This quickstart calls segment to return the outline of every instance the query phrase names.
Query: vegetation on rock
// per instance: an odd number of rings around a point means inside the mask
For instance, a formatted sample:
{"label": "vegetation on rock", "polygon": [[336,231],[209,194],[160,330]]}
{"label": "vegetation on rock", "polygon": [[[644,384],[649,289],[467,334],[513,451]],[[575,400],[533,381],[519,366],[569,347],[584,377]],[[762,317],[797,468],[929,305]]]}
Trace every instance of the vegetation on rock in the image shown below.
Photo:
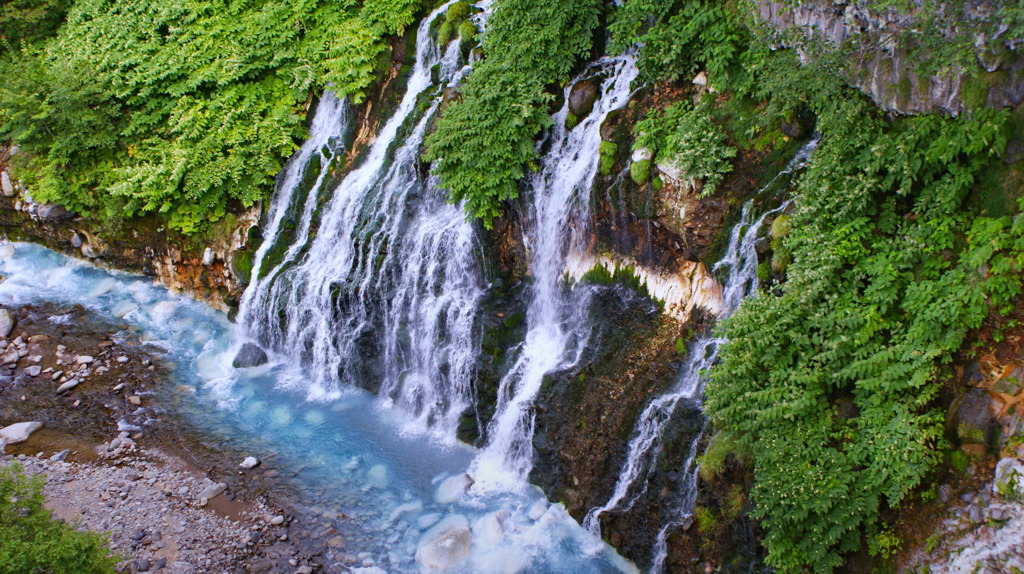
{"label": "vegetation on rock", "polygon": [[[303,135],[304,104],[312,93],[329,85],[337,94],[358,101],[374,81],[387,47],[383,35],[398,34],[412,21],[421,3],[407,0],[367,0],[360,5],[348,0],[288,0],[283,2],[199,0],[189,2],[78,0],[70,7],[65,25],[51,38],[5,52],[0,68],[5,83],[0,89],[0,138],[12,139],[22,150],[14,165],[38,202],[60,202],[73,211],[109,220],[155,212],[165,215],[170,227],[190,234],[223,217],[231,200],[249,206],[270,190],[273,178]],[[53,24],[46,24],[13,34],[53,32]],[[40,3],[39,9],[51,13],[60,3]]]}

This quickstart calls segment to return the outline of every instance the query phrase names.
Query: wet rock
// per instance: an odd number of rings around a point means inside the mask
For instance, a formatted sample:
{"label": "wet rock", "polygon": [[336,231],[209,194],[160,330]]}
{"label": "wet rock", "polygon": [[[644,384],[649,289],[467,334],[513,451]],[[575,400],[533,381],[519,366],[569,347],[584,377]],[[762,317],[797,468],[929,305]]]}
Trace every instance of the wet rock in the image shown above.
{"label": "wet rock", "polygon": [[591,112],[598,95],[599,89],[599,78],[590,78],[576,83],[570,92],[569,97],[569,112],[579,118],[587,117]]}
{"label": "wet rock", "polygon": [[8,171],[4,169],[0,174],[0,189],[5,197],[12,197],[16,195],[16,191]]}
{"label": "wet rock", "polygon": [[261,560],[254,563],[249,566],[249,571],[253,574],[262,574],[270,571],[273,567],[273,563],[267,560]]}
{"label": "wet rock", "polygon": [[259,464],[259,460],[254,457],[250,456],[244,459],[239,465],[240,468],[247,470],[251,469],[255,467]]}
{"label": "wet rock", "polygon": [[538,500],[530,507],[527,514],[529,519],[535,521],[541,518],[548,509],[548,503],[544,500]]}
{"label": "wet rock", "polygon": [[276,526],[282,524],[286,521],[285,520],[284,516],[280,515],[277,515],[272,518],[270,522],[271,524]]}
{"label": "wet rock", "polygon": [[50,457],[50,461],[55,462],[61,462],[65,460],[70,453],[70,449],[66,449],[57,453]]}
{"label": "wet rock", "polygon": [[76,363],[81,365],[84,364],[91,364],[95,359],[91,356],[86,355],[76,356]]}
{"label": "wet rock", "polygon": [[1019,498],[1024,496],[1024,464],[1019,459],[1013,458],[1005,458],[1000,460],[996,467],[992,488],[992,494],[1004,498]]}
{"label": "wet rock", "polygon": [[77,379],[73,379],[66,382],[59,386],[56,391],[58,394],[63,393],[72,389],[79,385],[81,381]]}
{"label": "wet rock", "polygon": [[142,403],[141,397],[140,397],[136,395],[131,395],[133,396],[129,396],[127,400],[132,404],[136,406],[141,406],[141,401]]}
{"label": "wet rock", "polygon": [[207,247],[204,251],[202,258],[202,264],[205,266],[210,266],[214,261],[214,253],[211,247]]}
{"label": "wet rock", "polygon": [[446,518],[425,533],[420,539],[415,556],[416,561],[422,568],[441,571],[449,569],[469,554],[472,540],[472,536],[467,518],[461,515],[454,515]]}
{"label": "wet rock", "polygon": [[202,499],[203,498],[210,500],[222,494],[226,490],[227,486],[225,483],[218,483],[208,487],[204,489],[199,493],[198,497]]}
{"label": "wet rock", "polygon": [[250,368],[262,365],[268,362],[268,357],[264,350],[254,343],[245,343],[239,350],[232,363],[233,368]]}
{"label": "wet rock", "polygon": [[950,502],[953,498],[954,494],[953,488],[948,484],[942,484],[937,487],[937,497],[942,503],[946,503]]}
{"label": "wet rock", "polygon": [[474,522],[472,528],[472,534],[475,539],[484,544],[496,544],[500,542],[504,536],[505,531],[504,524],[507,518],[507,512],[503,510],[499,510],[485,515]]}
{"label": "wet rock", "polygon": [[81,235],[80,236],[77,232],[72,235],[71,239],[71,243],[74,248],[79,249],[84,245],[84,241]]}
{"label": "wet rock", "polygon": [[474,483],[473,479],[467,474],[463,474],[450,477],[441,482],[435,494],[435,501],[440,504],[450,504],[456,502]]}
{"label": "wet rock", "polygon": [[16,253],[16,248],[12,245],[8,244],[0,245],[0,258],[8,258],[13,257]]}
{"label": "wet rock", "polygon": [[986,392],[978,388],[972,388],[955,399],[951,405],[947,419],[947,428],[951,435],[961,445],[988,445],[992,437],[993,423],[993,417],[989,407],[991,400]]}
{"label": "wet rock", "polygon": [[47,203],[39,206],[36,213],[37,217],[41,220],[46,221],[58,221],[72,218],[76,215],[69,211],[62,205],[54,203]]}
{"label": "wet rock", "polygon": [[41,374],[42,367],[38,365],[32,365],[24,369],[24,373],[28,376],[35,377]]}
{"label": "wet rock", "polygon": [[15,327],[15,319],[7,309],[0,309],[0,337],[7,338]]}
{"label": "wet rock", "polygon": [[88,258],[92,259],[100,257],[102,254],[102,249],[97,247],[90,243],[86,243],[81,246],[80,250],[83,255]]}

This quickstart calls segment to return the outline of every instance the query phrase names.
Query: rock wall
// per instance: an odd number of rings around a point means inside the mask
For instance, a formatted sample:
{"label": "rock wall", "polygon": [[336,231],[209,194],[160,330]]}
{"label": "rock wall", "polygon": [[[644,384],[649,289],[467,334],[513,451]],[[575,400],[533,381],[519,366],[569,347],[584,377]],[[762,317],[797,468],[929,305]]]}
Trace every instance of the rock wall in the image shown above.
{"label": "rock wall", "polygon": [[998,108],[1019,106],[1024,99],[1024,59],[1009,49],[1020,43],[1021,39],[1005,37],[1005,26],[998,28],[996,34],[986,34],[983,24],[992,21],[1001,2],[985,0],[967,6],[958,27],[971,32],[975,48],[975,64],[937,73],[922,73],[921,64],[904,43],[908,33],[916,32],[918,18],[912,13],[901,13],[893,10],[876,12],[867,10],[865,3],[809,1],[798,3],[755,0],[755,10],[760,19],[781,32],[802,28],[808,35],[817,34],[835,48],[842,47],[848,54],[848,80],[871,98],[883,109],[905,114],[936,112],[957,115],[968,107],[982,105]]}

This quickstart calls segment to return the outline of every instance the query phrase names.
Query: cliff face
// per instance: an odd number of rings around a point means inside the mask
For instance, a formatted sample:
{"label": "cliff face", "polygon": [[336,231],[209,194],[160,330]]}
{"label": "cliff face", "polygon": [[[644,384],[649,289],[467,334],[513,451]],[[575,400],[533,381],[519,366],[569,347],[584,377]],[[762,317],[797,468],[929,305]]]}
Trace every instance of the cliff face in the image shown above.
{"label": "cliff face", "polygon": [[974,57],[972,62],[956,62],[933,71],[923,64],[921,55],[935,56],[919,46],[915,53],[910,41],[917,37],[923,24],[922,17],[914,12],[870,11],[861,3],[811,1],[796,4],[773,1],[756,1],[756,11],[760,19],[782,33],[802,30],[808,36],[819,35],[832,50],[842,48],[847,55],[847,79],[883,109],[904,114],[916,114],[934,112],[956,115],[968,108],[986,106],[997,108],[1019,106],[1024,99],[1024,60],[1011,50],[1014,40],[1005,36],[1008,27],[996,23],[1001,2],[985,0],[966,5],[962,14],[944,18],[944,28],[931,33],[937,42],[952,42],[955,36],[970,39],[974,46]]}

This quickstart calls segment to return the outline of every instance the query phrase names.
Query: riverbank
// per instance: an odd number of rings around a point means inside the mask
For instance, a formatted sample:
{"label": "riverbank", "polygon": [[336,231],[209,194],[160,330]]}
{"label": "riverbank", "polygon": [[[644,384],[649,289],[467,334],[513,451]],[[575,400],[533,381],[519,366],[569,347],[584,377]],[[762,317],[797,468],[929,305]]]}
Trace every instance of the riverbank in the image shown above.
{"label": "riverbank", "polygon": [[291,537],[290,528],[299,522],[274,481],[279,472],[263,461],[248,460],[250,468],[238,467],[245,457],[226,444],[215,450],[198,439],[160,403],[160,390],[173,366],[162,361],[158,348],[148,344],[127,325],[106,322],[81,306],[34,305],[8,309],[16,326],[0,343],[4,350],[0,375],[0,427],[24,421],[37,421],[43,424],[27,441],[7,446],[1,464],[21,463],[28,473],[46,475],[46,504],[58,517],[93,530],[111,533],[111,550],[123,557],[120,568],[124,572],[166,571],[171,573],[244,572],[309,573],[320,567],[322,558],[311,537]]}

